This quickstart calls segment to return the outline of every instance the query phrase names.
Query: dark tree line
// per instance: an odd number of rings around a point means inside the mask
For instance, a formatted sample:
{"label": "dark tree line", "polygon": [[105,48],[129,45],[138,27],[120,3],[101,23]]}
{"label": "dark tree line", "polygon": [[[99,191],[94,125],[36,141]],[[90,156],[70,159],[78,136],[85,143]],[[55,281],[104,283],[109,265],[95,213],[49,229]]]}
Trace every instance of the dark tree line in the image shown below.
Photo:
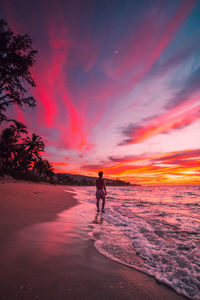
{"label": "dark tree line", "polygon": [[0,135],[0,173],[25,178],[28,173],[37,174],[38,176],[49,180],[54,174],[52,165],[46,160],[42,159],[42,154],[44,151],[45,146],[41,138],[34,133],[29,138],[28,134],[27,127],[23,124],[13,119],[8,118],[7,113],[8,108],[17,105],[21,107],[25,105],[33,108],[36,104],[36,101],[29,92],[29,88],[36,86],[30,72],[30,69],[35,62],[35,58],[37,51],[32,48],[32,40],[28,34],[18,34],[13,32],[2,18],[0,21],[0,124],[5,123],[9,123],[8,127],[3,129]]}

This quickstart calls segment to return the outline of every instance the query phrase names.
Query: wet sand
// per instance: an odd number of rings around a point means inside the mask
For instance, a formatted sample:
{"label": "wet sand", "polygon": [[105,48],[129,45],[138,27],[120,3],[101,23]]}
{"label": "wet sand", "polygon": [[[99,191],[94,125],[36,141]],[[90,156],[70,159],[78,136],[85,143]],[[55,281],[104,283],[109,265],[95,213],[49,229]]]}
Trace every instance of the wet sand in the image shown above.
{"label": "wet sand", "polygon": [[10,182],[0,181],[0,188],[0,299],[7,299],[11,300],[18,299],[28,300],[37,299],[51,300],[72,299],[150,299],[154,300],[185,299],[166,286],[159,283],[151,277],[110,260],[97,252],[88,236],[87,222],[83,221],[75,212],[78,202],[73,197],[73,193],[63,191],[64,189],[71,190],[67,187],[23,182]]}

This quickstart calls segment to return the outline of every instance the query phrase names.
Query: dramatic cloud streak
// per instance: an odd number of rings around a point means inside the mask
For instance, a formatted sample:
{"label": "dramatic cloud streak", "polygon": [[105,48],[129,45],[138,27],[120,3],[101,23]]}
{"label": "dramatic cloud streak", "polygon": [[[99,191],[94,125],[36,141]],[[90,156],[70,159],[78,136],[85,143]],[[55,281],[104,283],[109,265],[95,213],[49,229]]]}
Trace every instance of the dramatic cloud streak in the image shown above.
{"label": "dramatic cloud streak", "polygon": [[150,122],[143,126],[133,125],[128,125],[128,127],[124,128],[122,132],[127,138],[120,143],[120,145],[134,144],[135,143],[141,142],[147,139],[160,134],[167,133],[176,129],[181,129],[193,123],[200,118],[200,102],[198,105],[198,99],[194,101],[190,101],[185,105],[181,105],[174,108],[170,110],[166,113],[155,118]]}

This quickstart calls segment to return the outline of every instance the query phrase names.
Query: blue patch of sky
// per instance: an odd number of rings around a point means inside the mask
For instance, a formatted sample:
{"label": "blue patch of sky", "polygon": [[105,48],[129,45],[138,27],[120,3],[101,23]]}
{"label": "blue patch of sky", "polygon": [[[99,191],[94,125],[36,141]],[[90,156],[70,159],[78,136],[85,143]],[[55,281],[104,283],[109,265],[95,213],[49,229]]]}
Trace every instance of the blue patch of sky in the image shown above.
{"label": "blue patch of sky", "polygon": [[191,80],[197,77],[197,72],[193,77],[193,72],[198,68],[200,59],[200,53],[199,51],[200,41],[199,37],[200,33],[200,17],[199,19],[200,11],[200,3],[198,3],[192,11],[179,30],[172,41],[159,58],[153,66],[151,70],[148,74],[148,78],[154,75],[158,75],[159,73],[164,71],[171,72],[171,87],[178,85],[182,86],[185,82],[189,76],[192,76]]}

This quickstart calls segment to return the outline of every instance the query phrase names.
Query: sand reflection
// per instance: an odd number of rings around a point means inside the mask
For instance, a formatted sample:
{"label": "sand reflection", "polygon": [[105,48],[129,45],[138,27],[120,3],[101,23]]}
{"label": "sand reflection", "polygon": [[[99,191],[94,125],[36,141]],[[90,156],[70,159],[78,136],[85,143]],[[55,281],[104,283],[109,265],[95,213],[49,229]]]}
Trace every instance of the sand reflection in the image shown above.
{"label": "sand reflection", "polygon": [[7,244],[7,256],[9,256],[9,259],[15,259],[22,256],[26,255],[30,255],[38,259],[48,259],[48,257],[56,255],[62,255],[72,251],[69,247],[77,238],[84,238],[85,233],[84,231],[85,227],[82,223],[80,227],[80,222],[83,221],[77,214],[75,206],[59,214],[57,219],[52,222],[40,223],[29,226],[17,232],[13,238],[12,243],[12,247]]}
{"label": "sand reflection", "polygon": [[102,215],[103,214],[97,213],[96,212],[95,217],[92,223],[97,224],[103,224],[104,219]]}

